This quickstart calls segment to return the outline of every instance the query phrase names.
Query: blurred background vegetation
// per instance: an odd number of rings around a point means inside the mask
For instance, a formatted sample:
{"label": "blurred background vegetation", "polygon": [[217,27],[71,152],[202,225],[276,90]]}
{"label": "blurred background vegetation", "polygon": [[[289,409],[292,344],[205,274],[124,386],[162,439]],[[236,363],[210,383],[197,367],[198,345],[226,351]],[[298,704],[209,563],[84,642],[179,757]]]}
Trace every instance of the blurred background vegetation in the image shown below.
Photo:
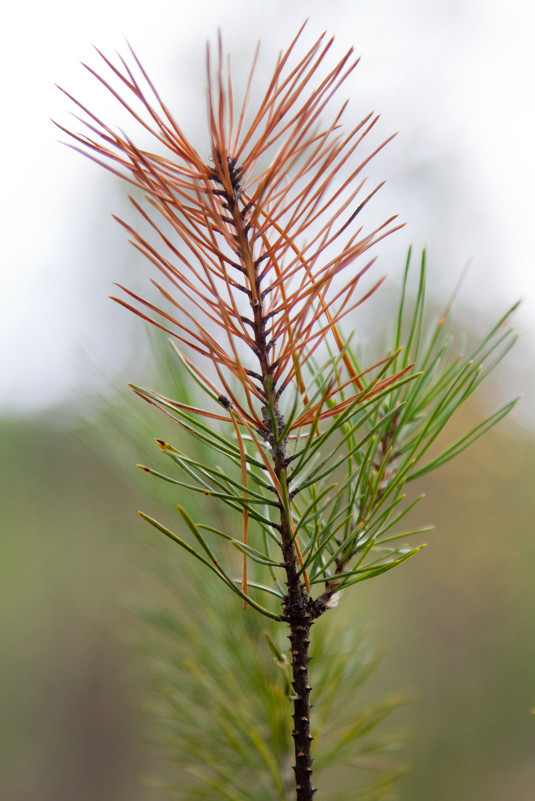
{"label": "blurred background vegetation", "polygon": [[[152,545],[157,536],[134,515],[137,507],[168,520],[171,507],[163,508],[134,462],[150,461],[155,450],[150,438],[168,430],[167,420],[145,414],[143,402],[125,396],[82,425],[60,426],[61,417],[2,421],[0,466],[2,638],[1,798],[6,801],[148,801],[159,797],[145,780],[160,773],[157,753],[149,741],[155,728],[142,678],[150,662],[131,642],[144,640],[144,625],[128,607],[165,598],[148,568],[143,543]],[[346,615],[384,657],[370,685],[373,697],[399,692],[414,699],[393,714],[393,725],[412,729],[401,755],[413,768],[398,784],[402,798],[467,801],[474,799],[531,801],[535,776],[533,757],[534,725],[535,611],[532,568],[535,558],[533,477],[535,456],[533,436],[509,420],[417,488],[428,496],[418,510],[419,522],[434,522],[437,530],[428,536],[429,547],[400,569],[349,591],[334,615]],[[157,545],[180,589],[182,571],[191,572],[187,558],[168,542]],[[473,424],[483,411],[473,405],[453,425],[452,438]],[[179,618],[190,618],[189,599],[178,593],[171,604]],[[239,601],[232,598],[236,620],[243,614]],[[109,450],[105,444],[110,437],[118,442]]]}

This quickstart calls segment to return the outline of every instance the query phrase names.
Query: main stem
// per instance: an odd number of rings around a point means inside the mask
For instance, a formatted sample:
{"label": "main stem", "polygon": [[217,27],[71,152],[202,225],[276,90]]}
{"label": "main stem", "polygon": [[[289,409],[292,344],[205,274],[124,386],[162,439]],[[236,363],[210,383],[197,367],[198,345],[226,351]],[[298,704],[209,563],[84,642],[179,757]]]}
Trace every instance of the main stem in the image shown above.
{"label": "main stem", "polygon": [[[296,797],[297,801],[312,801],[315,790],[312,784],[312,765],[310,723],[311,708],[310,704],[309,663],[310,630],[313,622],[312,609],[313,602],[309,597],[299,575],[299,564],[291,524],[281,500],[279,500],[280,524],[280,540],[286,577],[287,594],[285,598],[284,615],[290,627],[291,658],[293,675],[294,704],[292,736],[294,740]],[[289,483],[287,472],[286,439],[279,437],[279,433],[284,427],[284,419],[279,409],[278,398],[268,354],[269,347],[265,329],[266,321],[260,289],[258,285],[259,302],[252,304],[256,347],[261,371],[265,402],[264,415],[267,432],[267,440],[270,444],[275,474],[281,486],[287,487]]]}
{"label": "main stem", "polygon": [[[240,170],[235,160],[216,152],[214,156],[215,168],[212,173],[213,180],[221,187],[216,190],[225,211],[224,221],[233,226],[234,251],[240,263],[235,265],[247,279],[248,286],[244,287],[250,301],[252,319],[247,320],[254,333],[254,351],[259,363],[259,372],[254,375],[260,386],[264,400],[263,412],[265,428],[259,432],[270,445],[275,474],[281,487],[288,487],[286,439],[279,434],[284,428],[284,419],[279,409],[278,394],[273,374],[276,365],[270,357],[273,343],[269,342],[267,326],[268,319],[264,306],[265,291],[261,285],[259,266],[262,260],[254,257],[254,238],[247,224],[248,211],[240,206]],[[313,622],[315,606],[300,578],[298,558],[291,525],[281,498],[279,501],[280,523],[277,527],[286,575],[287,593],[284,600],[284,617],[290,628],[291,657],[293,675],[294,707],[292,736],[294,740],[296,801],[312,801],[315,790],[312,784],[312,757],[311,753],[309,663],[310,630]]]}
{"label": "main stem", "polygon": [[[286,577],[287,593],[285,597],[284,616],[290,628],[291,660],[293,677],[294,703],[292,736],[294,740],[296,796],[297,801],[312,801],[315,790],[312,784],[312,766],[310,722],[311,713],[309,675],[310,647],[310,632],[313,621],[312,603],[299,576],[296,550],[293,540],[290,523],[281,504],[280,512],[281,524],[281,543]],[[273,452],[275,471],[279,480],[286,471],[285,442]]]}

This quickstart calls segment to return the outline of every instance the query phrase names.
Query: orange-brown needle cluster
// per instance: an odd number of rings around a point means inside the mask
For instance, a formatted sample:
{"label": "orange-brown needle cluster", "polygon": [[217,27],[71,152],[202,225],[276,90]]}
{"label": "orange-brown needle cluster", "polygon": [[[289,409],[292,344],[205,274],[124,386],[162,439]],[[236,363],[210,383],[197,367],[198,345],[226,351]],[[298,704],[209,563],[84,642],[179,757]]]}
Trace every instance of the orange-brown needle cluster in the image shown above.
{"label": "orange-brown needle cluster", "polygon": [[[143,191],[148,205],[130,198],[154,234],[152,239],[121,220],[136,247],[157,267],[164,281],[152,279],[164,302],[160,305],[121,286],[128,299],[115,299],[134,312],[163,329],[187,347],[184,357],[228,408],[232,405],[242,422],[260,431],[266,426],[261,410],[266,402],[267,382],[279,395],[292,382],[306,399],[303,366],[328,336],[339,350],[345,349],[338,323],[376,289],[379,283],[359,295],[358,286],[371,261],[355,270],[354,260],[395,228],[394,217],[367,234],[355,223],[358,213],[377,189],[362,197],[363,169],[374,153],[355,159],[357,148],[378,119],[372,113],[345,134],[339,126],[346,103],[332,113],[333,96],[358,63],[350,51],[334,66],[326,67],[332,42],[321,37],[292,65],[301,32],[279,57],[261,101],[249,109],[258,50],[251,68],[243,102],[235,106],[231,77],[219,43],[217,67],[213,69],[208,51],[210,153],[200,154],[187,139],[133,52],[133,68],[122,57],[118,68],[101,53],[109,78],[87,68],[154,139],[154,151],[139,148],[125,133],[112,129],[75,99],[85,115],[86,135],[72,134],[78,148]],[[360,394],[364,388],[346,353],[342,354],[347,371],[324,396],[294,420],[294,427],[309,424],[349,402],[335,395],[348,382]],[[186,354],[188,349],[210,360],[216,371],[209,380]]]}

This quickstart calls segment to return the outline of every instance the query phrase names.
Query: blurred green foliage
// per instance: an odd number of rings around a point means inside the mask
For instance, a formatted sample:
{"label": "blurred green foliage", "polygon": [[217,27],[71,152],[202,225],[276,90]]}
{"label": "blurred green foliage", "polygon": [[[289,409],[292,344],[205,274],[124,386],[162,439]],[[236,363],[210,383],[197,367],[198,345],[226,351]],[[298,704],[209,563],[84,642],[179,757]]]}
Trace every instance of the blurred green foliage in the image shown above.
{"label": "blurred green foliage", "polygon": [[[149,625],[139,634],[151,705],[157,724],[156,730],[167,765],[160,780],[155,782],[170,799],[230,799],[234,801],[283,801],[293,798],[293,743],[290,736],[291,694],[291,673],[284,625],[260,617],[251,609],[245,612],[230,593],[222,593],[219,585],[208,579],[195,564],[179,574],[159,557],[158,583],[167,587],[170,595],[163,604],[138,606],[138,613]],[[379,727],[401,702],[396,696],[371,701],[366,686],[375,669],[375,661],[359,635],[360,621],[346,611],[317,623],[312,658],[311,680],[315,691],[313,735],[316,741],[315,758],[316,779],[320,792],[334,801],[345,799],[368,801],[392,797],[389,792],[395,779],[404,772],[399,756],[400,732]],[[350,767],[346,782],[339,781],[340,766]]]}
{"label": "blurred green foliage", "polygon": [[149,799],[141,783],[145,750],[140,739],[131,734],[138,729],[136,701],[126,681],[124,652],[120,644],[121,628],[128,620],[122,607],[127,587],[138,582],[124,544],[115,540],[132,529],[134,496],[127,485],[90,452],[75,433],[38,421],[2,421],[0,425],[0,516],[1,522],[0,557],[1,632],[0,678],[2,689],[0,736],[0,798],[4,801],[109,801]]}
{"label": "blurred green foliage", "polygon": [[[144,626],[123,608],[131,596],[153,600],[154,584],[139,566],[138,538],[151,542],[156,536],[135,517],[136,507],[161,513],[156,499],[140,500],[140,485],[133,462],[145,456],[151,445],[139,426],[139,450],[126,444],[119,471],[81,442],[79,435],[44,423],[4,421],[0,428],[0,464],[2,647],[0,675],[3,687],[0,780],[0,797],[8,801],[147,801],[160,796],[143,783],[143,776],[158,774],[157,759],[145,739],[153,719],[140,708],[145,692],[131,684],[131,663],[140,657],[120,642],[126,631]],[[372,684],[371,698],[398,691],[415,693],[415,701],[395,714],[394,724],[410,724],[413,733],[402,755],[412,768],[399,784],[402,798],[467,801],[483,796],[488,801],[531,801],[535,779],[533,756],[535,721],[529,710],[535,705],[535,611],[532,570],[535,559],[533,478],[535,457],[533,435],[506,422],[433,477],[423,477],[419,489],[429,494],[414,524],[436,523],[436,532],[427,537],[431,547],[391,576],[359,587],[336,612],[354,617],[386,655]],[[162,543],[160,551],[177,571],[189,566],[171,543]],[[459,436],[482,417],[472,405],[456,423]],[[238,599],[230,598],[240,625],[246,620]],[[151,435],[165,435],[165,425],[153,425]],[[352,774],[336,773],[347,788]],[[137,404],[129,398],[125,420]]]}

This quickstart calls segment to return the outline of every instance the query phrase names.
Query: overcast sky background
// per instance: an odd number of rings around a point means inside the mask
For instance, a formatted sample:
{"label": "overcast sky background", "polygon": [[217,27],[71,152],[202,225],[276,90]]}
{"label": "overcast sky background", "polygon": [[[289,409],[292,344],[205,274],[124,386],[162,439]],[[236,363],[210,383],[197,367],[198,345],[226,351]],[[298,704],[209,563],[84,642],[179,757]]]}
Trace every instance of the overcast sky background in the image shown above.
{"label": "overcast sky background", "polygon": [[92,43],[108,54],[125,51],[128,38],[182,125],[204,120],[204,49],[206,40],[214,41],[219,26],[236,65],[244,56],[248,64],[258,38],[262,39],[265,64],[270,65],[308,15],[307,45],[324,29],[335,35],[337,56],[353,45],[363,58],[351,87],[354,115],[374,109],[382,113],[381,134],[401,133],[374,166],[377,176],[389,178],[376,204],[377,214],[398,212],[408,225],[379,254],[385,270],[402,264],[408,243],[428,247],[432,283],[439,294],[449,295],[467,262],[471,264],[460,298],[461,307],[472,308],[474,317],[486,310],[496,315],[520,297],[524,300],[517,322],[524,339],[514,359],[518,372],[505,396],[525,392],[519,419],[533,424],[533,355],[535,348],[534,196],[535,6],[527,0],[357,0],[231,1],[93,0],[91,4],[75,4],[63,0],[35,1],[7,9],[0,34],[0,55],[4,117],[1,130],[3,163],[0,329],[0,413],[30,413],[80,397],[94,382],[107,381],[134,359],[132,348],[142,348],[142,335],[107,298],[114,280],[124,279],[123,233],[109,215],[122,210],[124,192],[114,179],[60,144],[49,117],[68,123],[69,103],[54,86],[57,82],[114,123],[116,110],[78,63],[99,64]]}

